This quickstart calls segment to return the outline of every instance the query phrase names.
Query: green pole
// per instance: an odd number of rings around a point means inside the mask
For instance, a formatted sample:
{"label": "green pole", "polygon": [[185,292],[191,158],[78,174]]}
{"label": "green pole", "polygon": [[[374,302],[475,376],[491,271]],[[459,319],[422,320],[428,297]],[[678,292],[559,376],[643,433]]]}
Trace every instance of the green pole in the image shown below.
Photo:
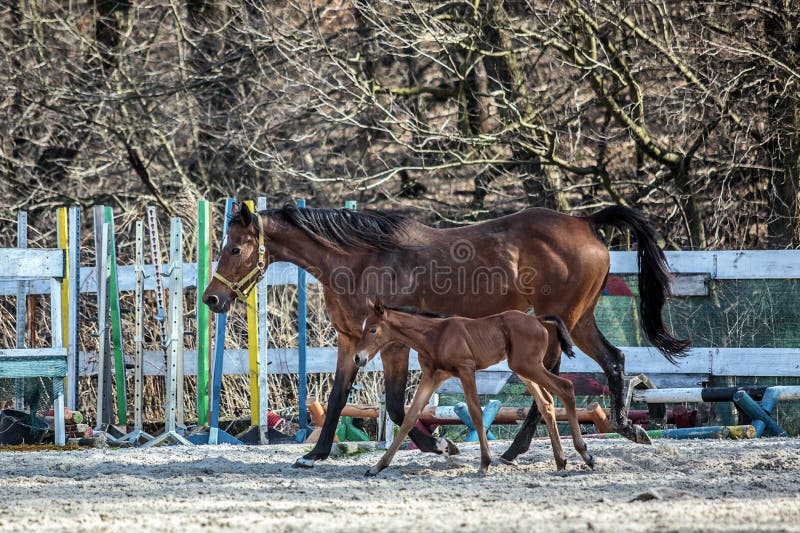
{"label": "green pole", "polygon": [[208,426],[209,420],[209,372],[210,348],[209,307],[202,302],[202,294],[209,282],[210,262],[210,205],[208,201],[202,199],[198,204],[197,275],[197,358],[197,400],[198,426]]}
{"label": "green pole", "polygon": [[127,426],[127,403],[126,388],[125,365],[123,355],[123,350],[118,280],[117,275],[117,267],[113,209],[107,205],[104,210],[104,221],[109,224],[110,258],[110,275],[109,279],[110,287],[110,309],[114,355],[114,364],[117,394],[117,416],[119,425]]}

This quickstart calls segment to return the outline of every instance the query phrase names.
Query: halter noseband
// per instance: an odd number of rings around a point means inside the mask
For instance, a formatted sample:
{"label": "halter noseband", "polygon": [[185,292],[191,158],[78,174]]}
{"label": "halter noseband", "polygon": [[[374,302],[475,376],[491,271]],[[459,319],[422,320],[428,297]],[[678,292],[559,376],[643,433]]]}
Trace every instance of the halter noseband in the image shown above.
{"label": "halter noseband", "polygon": [[212,277],[218,280],[224,285],[234,292],[234,293],[242,302],[246,302],[247,296],[266,271],[266,248],[264,243],[263,228],[260,226],[261,222],[260,217],[257,217],[259,226],[258,235],[258,260],[256,264],[246,275],[236,282],[230,281],[215,271]]}

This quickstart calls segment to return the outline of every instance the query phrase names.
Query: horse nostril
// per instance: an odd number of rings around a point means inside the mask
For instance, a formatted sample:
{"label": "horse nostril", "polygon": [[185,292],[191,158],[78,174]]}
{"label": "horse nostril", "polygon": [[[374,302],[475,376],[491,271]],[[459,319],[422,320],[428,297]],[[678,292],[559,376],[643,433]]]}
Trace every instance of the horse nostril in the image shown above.
{"label": "horse nostril", "polygon": [[204,295],[203,300],[206,305],[210,306],[214,306],[218,304],[219,302],[219,298],[217,295],[211,294],[206,294],[208,295]]}

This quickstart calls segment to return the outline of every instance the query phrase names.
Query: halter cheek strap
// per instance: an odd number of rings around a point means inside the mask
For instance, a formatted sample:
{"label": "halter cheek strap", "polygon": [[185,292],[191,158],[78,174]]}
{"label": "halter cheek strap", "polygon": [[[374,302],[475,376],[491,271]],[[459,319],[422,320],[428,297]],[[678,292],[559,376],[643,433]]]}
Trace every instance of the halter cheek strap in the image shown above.
{"label": "halter cheek strap", "polygon": [[218,280],[232,291],[242,302],[246,301],[247,296],[266,271],[266,248],[264,243],[263,228],[258,233],[258,260],[256,266],[238,281],[230,281],[215,271],[213,278]]}

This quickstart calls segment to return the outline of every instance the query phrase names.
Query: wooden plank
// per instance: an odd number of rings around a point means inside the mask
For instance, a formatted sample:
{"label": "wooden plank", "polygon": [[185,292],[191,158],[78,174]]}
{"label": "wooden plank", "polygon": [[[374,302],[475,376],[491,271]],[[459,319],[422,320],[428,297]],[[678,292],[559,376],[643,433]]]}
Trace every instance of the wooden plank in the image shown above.
{"label": "wooden plank", "polygon": [[[56,278],[60,279],[64,277],[66,268],[66,260],[64,250],[56,249],[34,249],[0,248],[0,278],[13,278],[13,292],[7,292],[11,294],[16,294],[16,282],[21,279],[43,279]],[[41,293],[43,294],[49,293],[49,288]]]}
{"label": "wooden plank", "polygon": [[671,292],[673,297],[702,296],[707,296],[709,292],[708,284],[709,274],[692,274],[690,275],[679,275],[673,278],[671,285]]}
{"label": "wooden plank", "polygon": [[800,377],[800,348],[778,348],[764,349],[742,348],[716,348],[711,350],[712,354],[712,373],[716,376],[777,376]]}
{"label": "wooden plank", "polygon": [[[707,276],[711,279],[800,279],[800,251],[790,250],[760,251],[674,252],[665,252],[673,272],[677,274],[675,289],[680,292],[683,285],[699,287],[699,276]],[[290,263],[278,262],[270,265],[266,277],[268,285],[297,285],[297,267]],[[611,252],[611,274],[622,275],[637,275],[636,252]],[[135,273],[132,265],[118,267],[119,291],[133,291],[135,287]],[[80,283],[81,293],[96,293],[96,273],[94,268],[83,268],[81,274]],[[184,288],[197,288],[197,267],[195,263],[184,263]],[[30,294],[46,294],[49,290],[47,282],[32,280]],[[0,295],[16,295],[16,282],[0,281]],[[148,265],[146,269],[145,291],[155,290],[155,279],[152,266]],[[319,284],[318,280],[307,274],[307,284]]]}
{"label": "wooden plank", "polygon": [[[795,279],[800,278],[800,250],[745,250],[739,251],[722,250],[718,251],[670,251],[664,252],[672,273],[698,274],[707,273],[711,279]],[[636,252],[611,252],[611,274],[638,274]]]}

